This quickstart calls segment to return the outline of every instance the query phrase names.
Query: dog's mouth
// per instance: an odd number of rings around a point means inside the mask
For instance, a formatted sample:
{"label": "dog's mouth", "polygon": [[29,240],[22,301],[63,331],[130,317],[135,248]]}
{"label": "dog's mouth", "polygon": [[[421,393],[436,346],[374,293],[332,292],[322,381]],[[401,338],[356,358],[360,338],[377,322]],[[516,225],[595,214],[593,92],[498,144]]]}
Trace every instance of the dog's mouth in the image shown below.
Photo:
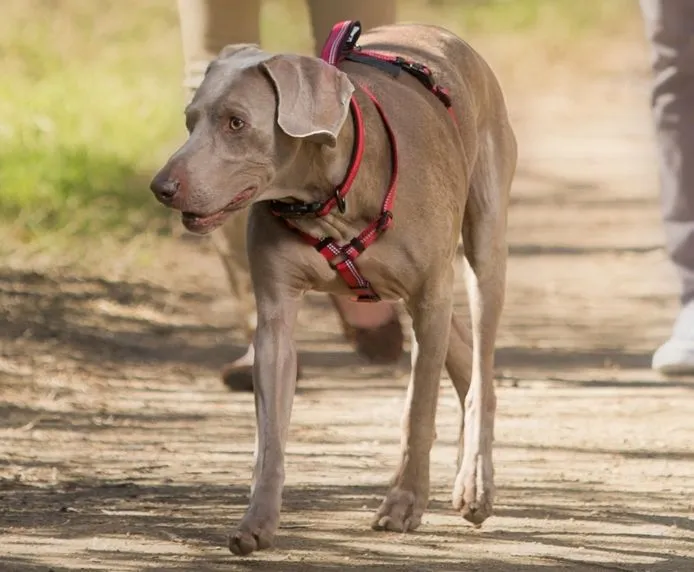
{"label": "dog's mouth", "polygon": [[233,212],[241,209],[248,205],[257,192],[258,188],[254,186],[247,188],[234,197],[234,199],[223,208],[209,215],[201,215],[191,212],[183,211],[181,218],[182,222],[186,229],[197,234],[206,234],[214,230],[223,224],[229,215]]}

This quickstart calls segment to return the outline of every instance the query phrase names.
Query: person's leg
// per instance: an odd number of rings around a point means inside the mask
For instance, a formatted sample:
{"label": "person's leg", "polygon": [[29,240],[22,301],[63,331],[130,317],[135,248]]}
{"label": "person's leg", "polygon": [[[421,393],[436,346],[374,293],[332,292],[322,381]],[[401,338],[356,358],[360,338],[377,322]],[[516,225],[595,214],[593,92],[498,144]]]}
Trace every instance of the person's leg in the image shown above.
{"label": "person's leg", "polygon": [[260,0],[178,0],[178,9],[182,39],[185,73],[185,85],[192,93],[199,86],[207,66],[218,54],[225,45],[233,43],[260,43]]}
{"label": "person's leg", "polygon": [[[340,317],[346,335],[356,346],[357,352],[373,362],[380,363],[394,362],[401,356],[404,336],[395,304],[384,302],[374,303],[358,303],[341,296],[332,296],[333,303]],[[308,0],[314,43],[314,52],[319,55],[323,43],[335,23],[344,20],[359,20],[364,30],[384,25],[396,23],[396,0]]]}
{"label": "person's leg", "polygon": [[651,45],[653,75],[652,106],[658,145],[663,219],[668,253],[677,270],[681,283],[681,297],[682,309],[675,325],[671,339],[657,350],[653,359],[653,367],[665,373],[689,371],[694,372],[694,2],[690,0],[640,0],[647,35]]}
{"label": "person's leg", "polygon": [[[260,43],[260,0],[177,0],[184,64],[184,82],[186,102],[190,100],[201,83],[208,65],[228,43]],[[212,243],[224,266],[232,295],[236,298],[243,315],[241,320],[247,328],[248,348],[246,353],[235,361],[225,365],[222,371],[222,379],[231,390],[252,391],[252,369],[254,353],[251,341],[253,336],[255,307],[246,257],[245,227],[249,212],[235,214],[224,228],[212,234]]]}

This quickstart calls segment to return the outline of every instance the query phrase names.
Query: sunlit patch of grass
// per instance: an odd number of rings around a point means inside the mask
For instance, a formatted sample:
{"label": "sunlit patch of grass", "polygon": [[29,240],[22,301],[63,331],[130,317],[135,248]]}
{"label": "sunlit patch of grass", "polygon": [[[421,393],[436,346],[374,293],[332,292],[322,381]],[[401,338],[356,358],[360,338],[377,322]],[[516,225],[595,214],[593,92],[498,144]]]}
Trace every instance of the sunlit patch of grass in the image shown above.
{"label": "sunlit patch of grass", "polygon": [[0,62],[5,76],[0,85],[0,214],[5,221],[12,222],[18,239],[29,242],[45,231],[61,234],[96,234],[121,229],[131,233],[162,222],[162,213],[148,193],[146,184],[155,160],[163,155],[163,149],[180,134],[180,110],[183,96],[178,79],[181,59],[176,49],[178,41],[175,14],[164,8],[168,2],[151,2],[142,10],[122,3],[121,10],[98,2],[25,0],[10,2],[0,32]]}

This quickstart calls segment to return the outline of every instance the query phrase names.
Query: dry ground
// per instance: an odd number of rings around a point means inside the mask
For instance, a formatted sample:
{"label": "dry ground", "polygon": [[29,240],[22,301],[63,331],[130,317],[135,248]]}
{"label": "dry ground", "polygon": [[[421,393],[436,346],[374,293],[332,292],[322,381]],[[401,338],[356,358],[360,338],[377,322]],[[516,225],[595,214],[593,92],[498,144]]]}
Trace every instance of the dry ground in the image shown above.
{"label": "dry ground", "polygon": [[499,402],[495,456],[498,488],[497,513],[478,531],[466,525],[450,506],[458,409],[450,383],[444,379],[433,458],[431,506],[419,531],[408,535],[376,533],[367,528],[397,458],[399,421],[406,383],[407,359],[398,371],[362,366],[342,341],[324,296],[311,296],[305,306],[298,335],[305,376],[296,399],[290,443],[284,519],[275,550],[240,560],[227,553],[225,535],[239,519],[246,504],[252,459],[254,413],[251,396],[228,393],[217,379],[218,367],[240,348],[221,268],[205,243],[192,239],[162,246],[160,265],[128,281],[16,265],[0,267],[0,571],[98,570],[107,571],[327,570],[440,571],[606,570],[683,572],[694,569],[694,453],[692,446],[694,381],[660,379],[649,370],[650,353],[667,336],[676,307],[676,285],[663,253],[645,76],[630,73],[601,83],[579,102],[564,90],[511,105],[521,143],[521,162],[510,218],[510,262],[507,306],[498,346]]}

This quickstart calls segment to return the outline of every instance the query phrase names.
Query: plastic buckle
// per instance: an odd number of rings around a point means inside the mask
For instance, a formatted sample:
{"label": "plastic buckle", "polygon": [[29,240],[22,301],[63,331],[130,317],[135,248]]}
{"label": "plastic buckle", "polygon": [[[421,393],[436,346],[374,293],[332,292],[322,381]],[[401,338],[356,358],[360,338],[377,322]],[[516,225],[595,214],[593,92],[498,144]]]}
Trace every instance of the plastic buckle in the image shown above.
{"label": "plastic buckle", "polygon": [[354,237],[349,243],[350,246],[359,254],[363,253],[365,251],[366,247],[362,241],[357,237]]}
{"label": "plastic buckle", "polygon": [[416,62],[403,61],[401,65],[403,69],[412,75],[429,89],[433,89],[435,85],[433,79],[431,72],[428,67],[425,66]]}
{"label": "plastic buckle", "polygon": [[343,215],[346,211],[346,202],[344,198],[340,193],[340,189],[336,189],[335,192],[335,198],[338,209]]}
{"label": "plastic buckle", "polygon": [[354,301],[359,302],[373,303],[381,301],[381,299],[377,294],[373,293],[369,294],[364,294],[358,295],[355,299],[354,297]]}
{"label": "plastic buckle", "polygon": [[350,29],[344,44],[345,51],[350,51],[355,49],[357,40],[360,36],[362,29],[361,22],[358,20],[352,22]]}
{"label": "plastic buckle", "polygon": [[414,70],[419,73],[429,76],[431,75],[431,73],[428,67],[423,64],[416,62],[408,62],[408,65]]}
{"label": "plastic buckle", "polygon": [[445,107],[450,108],[452,105],[452,100],[447,89],[443,88],[439,85],[435,85],[433,91],[433,92],[439,100],[443,103]]}
{"label": "plastic buckle", "polygon": [[288,218],[300,218],[307,215],[315,214],[323,208],[323,204],[318,202],[310,203],[285,203],[281,201],[271,201],[271,209],[274,214]]}
{"label": "plastic buckle", "polygon": [[389,210],[385,210],[379,218],[378,223],[376,229],[379,233],[385,231],[390,225],[393,219],[393,213]]}

